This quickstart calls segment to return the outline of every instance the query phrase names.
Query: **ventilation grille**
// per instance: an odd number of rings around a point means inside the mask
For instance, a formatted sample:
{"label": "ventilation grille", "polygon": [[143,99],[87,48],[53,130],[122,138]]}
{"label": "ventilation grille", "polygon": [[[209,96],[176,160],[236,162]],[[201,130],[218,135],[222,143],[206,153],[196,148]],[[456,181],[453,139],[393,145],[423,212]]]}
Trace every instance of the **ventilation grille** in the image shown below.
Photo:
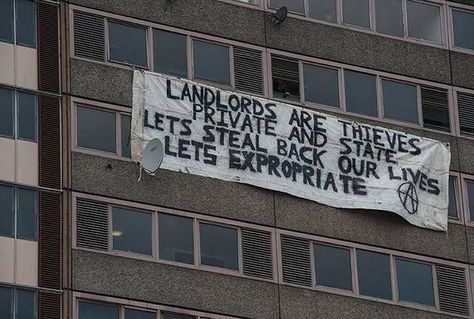
{"label": "ventilation grille", "polygon": [[276,78],[290,81],[299,83],[299,69],[297,61],[274,57],[272,57],[272,74],[273,78]]}
{"label": "ventilation grille", "polygon": [[261,51],[247,49],[236,47],[234,47],[234,62],[235,84],[236,89],[257,94],[263,94],[263,78],[262,55]]}
{"label": "ventilation grille", "polygon": [[461,133],[472,135],[474,135],[474,95],[467,94],[458,92],[457,94],[460,129]]}
{"label": "ventilation grille", "polygon": [[38,319],[61,319],[61,294],[56,294],[41,292],[39,292],[38,297]]}
{"label": "ventilation grille", "polygon": [[74,11],[74,52],[75,56],[87,58],[101,61],[105,60],[105,43],[104,18],[94,15],[85,13],[78,11]]}
{"label": "ventilation grille", "polygon": [[40,2],[38,2],[38,62],[39,90],[41,90],[55,93],[59,93],[59,64],[58,15],[58,7]]}
{"label": "ventilation grille", "polygon": [[448,98],[448,94],[446,90],[434,89],[436,88],[421,87],[421,98],[423,117],[424,127],[449,132],[450,130],[449,105]]}
{"label": "ventilation grille", "polygon": [[39,286],[54,289],[61,289],[61,243],[62,239],[61,232],[62,225],[61,220],[61,194],[46,192],[40,192],[39,197]]}
{"label": "ventilation grille", "polygon": [[77,246],[97,250],[108,250],[108,215],[107,204],[83,199],[77,199],[77,209],[76,213],[77,219]]}
{"label": "ventilation grille", "polygon": [[243,266],[243,271],[244,275],[249,276],[267,279],[273,279],[272,262],[272,246],[271,233],[247,229],[242,229],[242,244]]}
{"label": "ventilation grille", "polygon": [[51,188],[60,189],[61,185],[61,156],[60,103],[58,98],[49,96],[39,95],[38,103],[39,107],[39,182],[40,186]]}
{"label": "ventilation grille", "polygon": [[283,281],[287,283],[311,287],[312,285],[312,278],[310,254],[310,245],[309,241],[288,236],[281,235],[281,242],[282,264],[283,277]]}
{"label": "ventilation grille", "polygon": [[467,291],[465,274],[465,270],[461,268],[450,267],[437,265],[436,268],[438,287],[438,291],[440,310],[461,315],[469,315]]}

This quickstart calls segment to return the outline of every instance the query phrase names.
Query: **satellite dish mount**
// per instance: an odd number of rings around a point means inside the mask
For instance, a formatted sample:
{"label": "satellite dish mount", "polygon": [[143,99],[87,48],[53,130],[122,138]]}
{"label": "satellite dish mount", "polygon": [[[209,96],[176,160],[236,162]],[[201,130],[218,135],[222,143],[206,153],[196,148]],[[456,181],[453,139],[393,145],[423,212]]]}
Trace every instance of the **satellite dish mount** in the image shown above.
{"label": "satellite dish mount", "polygon": [[164,154],[164,150],[163,145],[160,139],[156,138],[149,141],[146,146],[144,150],[142,155],[141,166],[146,173],[153,176],[155,175],[163,160]]}
{"label": "satellite dish mount", "polygon": [[288,12],[287,8],[288,7],[284,6],[280,8],[275,12],[273,13],[268,13],[271,18],[271,20],[274,25],[278,25],[282,23],[286,20]]}

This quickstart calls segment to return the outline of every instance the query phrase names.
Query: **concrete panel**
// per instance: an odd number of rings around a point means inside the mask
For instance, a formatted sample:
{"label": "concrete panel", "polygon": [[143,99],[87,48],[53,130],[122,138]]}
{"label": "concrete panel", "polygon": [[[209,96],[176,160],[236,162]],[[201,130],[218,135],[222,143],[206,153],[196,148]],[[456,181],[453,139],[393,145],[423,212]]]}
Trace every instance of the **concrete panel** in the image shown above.
{"label": "concrete panel", "polygon": [[17,239],[16,242],[16,260],[15,264],[16,270],[16,283],[19,284],[33,286],[38,286],[38,242],[34,241],[30,241]]}
{"label": "concrete panel", "polygon": [[359,298],[338,295],[285,286],[280,286],[281,314],[281,319],[338,319],[342,318],[359,319],[375,318],[380,319],[406,318],[415,319],[424,319],[428,318],[437,319],[453,319],[458,317],[429,312],[401,306],[366,300]]}
{"label": "concrete panel", "polygon": [[465,173],[474,174],[474,140],[470,139],[460,138],[458,138],[458,143],[459,147],[458,147],[460,166],[460,171]]}
{"label": "concrete panel", "polygon": [[38,170],[39,166],[38,157],[38,144],[33,142],[17,140],[17,182],[28,185],[37,186],[39,177]]}
{"label": "concrete panel", "polygon": [[278,308],[278,289],[276,284],[180,267],[156,263],[75,250],[73,254],[72,276],[73,284],[73,289],[85,292],[108,295],[186,308],[190,308],[208,312],[223,313],[229,315],[248,318],[271,319],[279,317]]}
{"label": "concrete panel", "polygon": [[275,193],[275,201],[276,219],[277,227],[345,240],[419,254],[465,262],[467,262],[468,256],[466,242],[465,226],[449,223],[448,232],[440,232],[413,226],[396,214],[387,212],[371,210],[359,210],[339,209],[323,205],[312,201],[304,200],[281,193]]}
{"label": "concrete panel", "polygon": [[[142,174],[142,180],[138,183],[138,167],[135,163],[109,159],[78,153],[72,153],[72,190],[77,191],[113,197],[117,197],[127,200],[146,203],[218,216],[267,225],[274,226],[273,203],[273,195],[270,191],[252,186],[182,173],[165,170],[160,170],[155,177]],[[106,168],[109,163],[112,168]]]}
{"label": "concrete panel", "polygon": [[451,55],[452,81],[453,85],[467,88],[474,89],[474,55],[453,51],[451,51]]}
{"label": "concrete panel", "polygon": [[15,65],[14,60],[14,46],[15,45],[3,42],[0,42],[0,83],[10,85],[14,85],[15,81],[14,66]]}
{"label": "concrete panel", "polygon": [[88,0],[72,0],[71,3],[145,20],[204,33],[261,45],[264,45],[264,31],[265,29],[263,17],[264,13],[258,10],[212,0],[195,0],[191,1],[183,0],[143,0],[138,2],[133,0],[108,0],[104,1]]}
{"label": "concrete panel", "polygon": [[0,282],[14,283],[15,267],[14,253],[15,247],[13,238],[0,237]]}
{"label": "concrete panel", "polygon": [[16,46],[15,50],[16,54],[16,76],[17,86],[27,88],[33,90],[38,90],[37,63],[38,58],[37,55],[37,51],[36,49],[20,46]]}
{"label": "concrete panel", "polygon": [[71,94],[77,96],[131,107],[132,103],[132,90],[133,72],[130,70],[91,62],[77,59],[70,59]]}
{"label": "concrete panel", "polygon": [[8,181],[13,182],[15,181],[15,140],[7,138],[0,137],[0,180]]}

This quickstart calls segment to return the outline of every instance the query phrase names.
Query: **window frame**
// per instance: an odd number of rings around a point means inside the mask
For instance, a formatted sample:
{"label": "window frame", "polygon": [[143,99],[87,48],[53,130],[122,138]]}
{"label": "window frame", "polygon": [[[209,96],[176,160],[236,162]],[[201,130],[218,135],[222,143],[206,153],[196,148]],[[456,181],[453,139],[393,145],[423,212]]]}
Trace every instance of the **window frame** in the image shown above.
{"label": "window frame", "polygon": [[454,32],[454,23],[453,10],[457,10],[466,12],[474,14],[474,6],[459,3],[451,2],[447,2],[446,6],[448,6],[446,16],[447,14],[448,36],[449,40],[448,47],[451,50],[465,53],[470,54],[474,54],[474,49],[465,48],[461,47],[455,45]]}
{"label": "window frame", "polygon": [[461,190],[462,204],[461,202],[462,208],[462,214],[464,218],[465,225],[467,226],[474,227],[474,220],[471,220],[470,214],[469,203],[470,203],[468,193],[467,185],[467,181],[472,181],[474,184],[474,175],[470,174],[468,174],[460,173]]}
{"label": "window frame", "polygon": [[[34,46],[29,45],[19,44],[17,40],[17,36],[18,32],[17,33],[18,26],[17,28],[18,16],[18,9],[17,0],[12,0],[13,4],[12,31],[12,35],[13,41],[11,42],[0,40],[0,43],[4,43],[16,46],[19,46],[31,49],[38,50],[38,11],[37,1],[32,1],[34,8],[34,21],[31,23],[34,27],[34,32],[33,36],[34,40]],[[55,0],[48,0],[53,1]]]}
{"label": "window frame", "polygon": [[[457,219],[453,218],[448,215],[448,223],[451,223],[464,225],[465,221],[465,219],[463,205],[462,187],[461,183],[463,179],[461,176],[461,173],[450,171],[449,176],[449,177],[453,177],[455,180],[454,185],[456,202],[456,206],[458,218]],[[449,197],[448,196],[448,201],[449,201]]]}
{"label": "window frame", "polygon": [[12,305],[11,303],[13,313],[10,315],[12,315],[11,319],[17,319],[17,315],[18,297],[18,292],[19,290],[33,292],[34,294],[34,308],[35,318],[38,318],[39,305],[38,296],[38,290],[28,287],[14,286],[7,283],[0,283],[0,287],[4,288],[11,289],[12,297]]}
{"label": "window frame", "polygon": [[469,89],[457,87],[453,87],[453,93],[452,102],[454,113],[454,122],[453,124],[455,129],[453,134],[457,137],[458,137],[470,140],[474,140],[474,134],[471,135],[461,132],[461,123],[460,125],[458,98],[458,93],[465,94],[469,94],[474,96],[474,91],[473,89]]}

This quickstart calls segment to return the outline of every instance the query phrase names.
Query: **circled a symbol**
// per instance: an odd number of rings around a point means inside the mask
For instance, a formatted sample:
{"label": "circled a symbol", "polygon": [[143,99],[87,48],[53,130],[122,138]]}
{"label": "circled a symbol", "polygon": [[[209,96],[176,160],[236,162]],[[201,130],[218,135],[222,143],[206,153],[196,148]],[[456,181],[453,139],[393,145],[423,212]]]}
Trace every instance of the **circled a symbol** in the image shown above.
{"label": "circled a symbol", "polygon": [[415,185],[411,182],[406,182],[404,183],[403,183],[399,186],[398,191],[399,198],[402,204],[406,211],[410,214],[416,214],[416,213],[418,209],[418,198],[416,189]]}

